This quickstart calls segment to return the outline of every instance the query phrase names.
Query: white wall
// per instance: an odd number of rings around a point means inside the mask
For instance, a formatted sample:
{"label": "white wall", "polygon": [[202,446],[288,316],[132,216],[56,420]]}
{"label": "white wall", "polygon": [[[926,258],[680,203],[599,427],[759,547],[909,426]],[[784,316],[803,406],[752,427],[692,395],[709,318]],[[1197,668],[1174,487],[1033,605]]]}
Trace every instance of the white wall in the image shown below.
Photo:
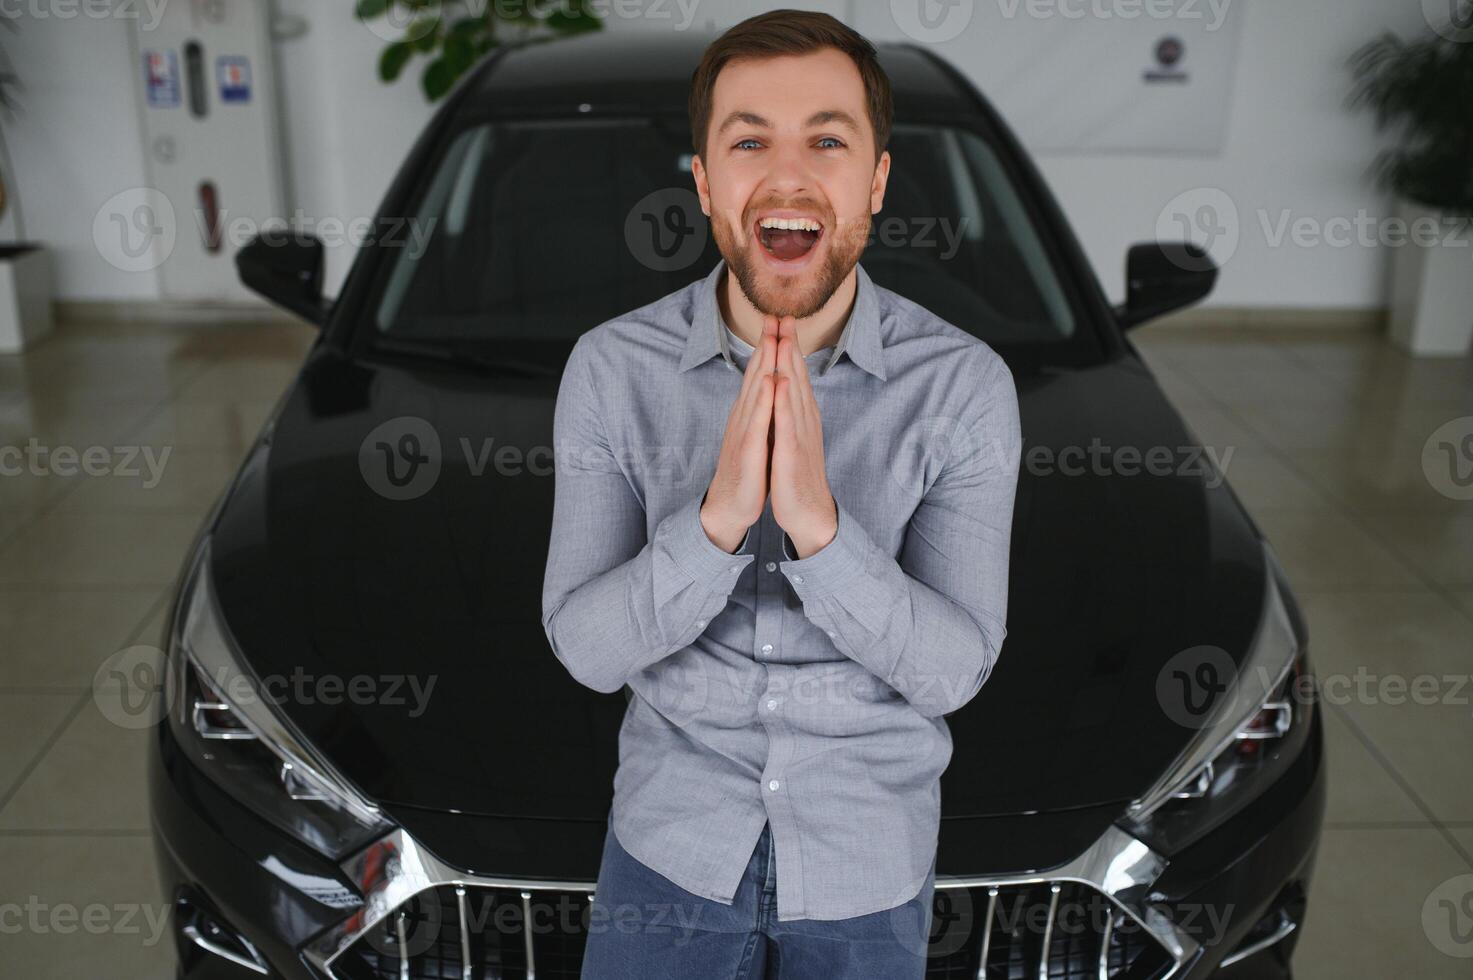
{"label": "white wall", "polygon": [[[137,77],[129,51],[130,22],[117,18],[37,16],[28,14],[15,20],[16,31],[0,31],[0,46],[22,86],[15,90],[16,114],[0,120],[15,170],[6,183],[21,200],[27,239],[43,241],[51,251],[55,295],[65,299],[151,299],[159,295],[156,271],[126,272],[106,263],[93,241],[93,221],[99,208],[113,195],[145,184],[144,163],[137,108],[129,83]],[[0,224],[0,239],[13,240],[18,237],[13,206]]]}
{"label": "white wall", "polygon": [[[1046,154],[1038,160],[1111,298],[1121,298],[1124,250],[1130,243],[1155,237],[1157,218],[1172,197],[1197,188],[1221,188],[1239,209],[1240,238],[1209,305],[1372,307],[1385,305],[1388,248],[1272,246],[1260,225],[1260,209],[1275,224],[1284,208],[1292,218],[1353,219],[1362,208],[1384,217],[1388,204],[1364,176],[1379,143],[1368,115],[1351,115],[1342,107],[1349,80],[1343,60],[1354,47],[1387,27],[1405,35],[1425,30],[1419,4],[1387,4],[1382,0],[1281,0],[1246,4],[1225,151],[1214,157]],[[21,17],[20,34],[0,33],[0,41],[25,84],[23,115],[4,126],[16,164],[30,235],[55,249],[59,299],[155,298],[159,292],[153,273],[123,273],[101,260],[92,241],[92,217],[109,196],[144,181],[142,151],[137,134],[136,69],[128,55],[128,23],[113,19]],[[310,216],[350,220],[373,213],[402,157],[432,110],[419,93],[417,62],[396,85],[383,86],[375,73],[382,40],[353,18],[351,2],[277,0],[279,9],[308,23],[304,35],[276,42],[288,158],[289,199]],[[725,26],[771,4],[758,0],[700,1],[693,10],[697,25]],[[945,51],[967,71],[986,48],[980,39],[970,48],[965,35]],[[352,260],[346,245],[329,253],[328,286],[335,291]],[[668,30],[673,20],[613,18],[610,30]],[[837,13],[880,0],[830,0],[803,4]],[[676,19],[693,1],[663,3]]]}
{"label": "white wall", "polygon": [[1388,292],[1389,248],[1317,246],[1272,245],[1273,235],[1286,210],[1291,219],[1309,218],[1317,223],[1354,218],[1363,209],[1376,218],[1388,217],[1390,202],[1367,178],[1367,169],[1381,144],[1369,113],[1352,114],[1343,107],[1351,78],[1344,61],[1355,48],[1388,27],[1408,38],[1427,29],[1418,3],[1389,4],[1382,0],[1271,0],[1247,4],[1227,135],[1221,156],[1183,159],[1143,156],[1043,156],[1038,161],[1113,301],[1122,299],[1124,255],[1129,243],[1154,238],[1158,215],[1177,195],[1204,188],[1224,190],[1237,208],[1239,237],[1207,306],[1384,307]]}

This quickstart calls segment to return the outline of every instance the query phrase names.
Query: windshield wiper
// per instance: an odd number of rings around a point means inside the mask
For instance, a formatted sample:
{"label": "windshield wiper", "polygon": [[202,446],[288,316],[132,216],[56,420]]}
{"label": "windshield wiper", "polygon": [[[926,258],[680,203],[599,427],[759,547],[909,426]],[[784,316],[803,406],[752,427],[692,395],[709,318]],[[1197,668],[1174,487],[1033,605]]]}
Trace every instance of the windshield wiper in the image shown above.
{"label": "windshield wiper", "polygon": [[429,342],[381,335],[374,340],[372,346],[374,350],[433,360],[441,363],[472,368],[482,372],[531,378],[557,378],[561,376],[561,367],[524,359],[493,354],[474,344],[439,341]]}

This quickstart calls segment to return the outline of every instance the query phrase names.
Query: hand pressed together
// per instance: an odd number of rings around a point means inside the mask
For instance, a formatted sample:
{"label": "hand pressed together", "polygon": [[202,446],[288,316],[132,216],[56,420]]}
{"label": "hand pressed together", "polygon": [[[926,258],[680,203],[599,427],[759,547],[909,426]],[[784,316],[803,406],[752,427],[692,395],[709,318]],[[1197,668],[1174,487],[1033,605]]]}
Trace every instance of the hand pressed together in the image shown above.
{"label": "hand pressed together", "polygon": [[774,519],[789,536],[801,559],[823,548],[837,533],[837,508],[826,477],[821,416],[798,342],[795,318],[767,316],[759,343],[747,365],[741,389],[729,415],[717,466],[702,508],[702,523],[709,537],[726,551],[734,551],[752,523],[760,517],[770,492]]}

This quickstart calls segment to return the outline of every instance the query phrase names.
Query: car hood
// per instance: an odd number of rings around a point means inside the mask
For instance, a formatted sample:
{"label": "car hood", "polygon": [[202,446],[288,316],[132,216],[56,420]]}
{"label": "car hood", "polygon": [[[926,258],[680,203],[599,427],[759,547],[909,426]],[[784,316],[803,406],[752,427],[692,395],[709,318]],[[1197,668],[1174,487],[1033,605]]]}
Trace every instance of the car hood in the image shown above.
{"label": "car hood", "polygon": [[[443,812],[506,820],[603,823],[610,805],[625,694],[601,695],[576,684],[551,652],[540,623],[541,593],[554,496],[550,456],[556,377],[484,376],[430,366],[365,365],[318,346],[283,401],[270,432],[247,461],[213,531],[212,561],[220,607],[245,659],[260,676],[341,677],[342,689],[307,686],[281,705],[291,720],[362,792],[419,821]],[[1155,780],[1193,734],[1166,716],[1157,700],[1156,676],[1168,657],[1206,643],[1242,657],[1258,620],[1266,572],[1256,530],[1228,490],[1191,447],[1196,443],[1141,363],[1128,356],[1111,363],[1017,378],[1025,444],[1015,510],[1007,638],[994,672],[975,700],[948,717],[955,750],[942,782],[943,817],[957,821],[1070,811],[1101,825]],[[386,484],[377,453],[411,435],[428,461],[437,436],[439,468],[430,493]],[[1155,446],[1170,456],[1169,472],[1127,472],[1126,449],[1142,455]]]}

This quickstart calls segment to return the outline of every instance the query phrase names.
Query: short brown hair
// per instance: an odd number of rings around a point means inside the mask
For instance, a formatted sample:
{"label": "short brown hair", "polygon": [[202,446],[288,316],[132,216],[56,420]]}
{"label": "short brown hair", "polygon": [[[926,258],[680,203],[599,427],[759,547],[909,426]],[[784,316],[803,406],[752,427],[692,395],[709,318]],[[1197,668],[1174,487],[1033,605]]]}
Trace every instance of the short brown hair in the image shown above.
{"label": "short brown hair", "polygon": [[866,90],[868,112],[875,135],[876,159],[887,149],[893,121],[893,94],[888,76],[879,64],[876,49],[870,41],[829,14],[789,9],[778,9],[751,17],[733,26],[708,46],[692,77],[688,105],[694,150],[704,157],[717,76],[727,63],[738,58],[805,54],[831,46],[850,56],[857,66]]}

